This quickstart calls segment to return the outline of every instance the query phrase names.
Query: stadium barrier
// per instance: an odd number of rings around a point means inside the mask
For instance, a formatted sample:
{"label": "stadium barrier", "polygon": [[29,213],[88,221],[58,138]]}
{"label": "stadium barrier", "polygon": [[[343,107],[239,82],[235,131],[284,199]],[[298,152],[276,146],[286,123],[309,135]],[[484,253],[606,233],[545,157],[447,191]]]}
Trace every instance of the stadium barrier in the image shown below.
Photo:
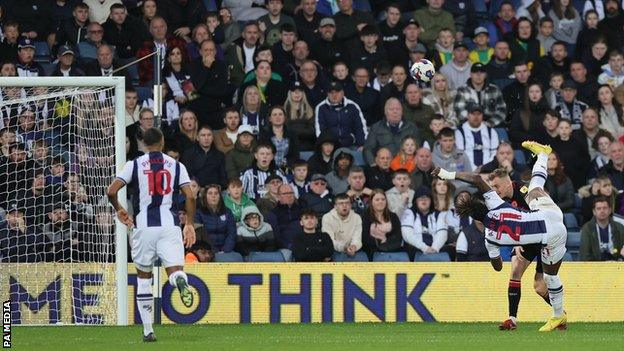
{"label": "stadium barrier", "polygon": [[[182,306],[177,292],[168,284],[163,268],[156,283],[162,309],[160,317],[162,323],[288,323],[311,322],[461,322],[498,321],[507,316],[507,298],[508,264],[502,272],[494,272],[487,263],[324,263],[312,264],[294,263],[218,264],[212,263],[186,266],[190,284],[197,290],[196,302],[191,309]],[[90,292],[94,283],[115,288],[115,267],[89,264],[39,264],[36,276],[30,275],[28,267],[17,269],[11,264],[0,264],[1,300],[11,300],[13,322],[18,325],[22,320],[35,321],[39,324],[66,324],[72,322],[90,324],[114,324],[115,313],[98,305],[98,296]],[[624,263],[566,262],[562,268],[561,275],[565,291],[565,306],[570,321],[597,322],[624,320]],[[522,321],[545,321],[552,311],[532,290],[533,265],[524,277],[524,289],[519,314]],[[136,274],[128,274],[129,323],[140,323],[134,300]],[[135,272],[130,265],[128,272]]]}

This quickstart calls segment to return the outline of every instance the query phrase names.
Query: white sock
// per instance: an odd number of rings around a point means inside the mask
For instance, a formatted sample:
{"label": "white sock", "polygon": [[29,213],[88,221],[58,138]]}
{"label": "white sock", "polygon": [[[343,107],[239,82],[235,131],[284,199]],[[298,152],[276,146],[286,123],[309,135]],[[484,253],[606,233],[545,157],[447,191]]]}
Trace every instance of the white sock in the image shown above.
{"label": "white sock", "polygon": [[153,332],[152,322],[153,318],[152,316],[153,310],[152,278],[148,279],[137,278],[137,287],[136,298],[137,304],[144,329],[144,335],[148,335],[148,334]]}
{"label": "white sock", "polygon": [[563,287],[560,279],[558,275],[549,275],[544,273],[544,279],[546,283],[548,289],[550,301],[553,308],[553,317],[559,317],[563,315]]}
{"label": "white sock", "polygon": [[177,288],[177,284],[176,281],[178,277],[183,277],[184,281],[188,283],[188,278],[185,272],[181,270],[180,270],[173,272],[169,277],[169,281],[170,285],[176,288]]}
{"label": "white sock", "polygon": [[530,191],[536,188],[543,188],[546,181],[547,175],[548,177],[547,170],[547,166],[548,156],[544,153],[537,154],[537,158],[532,170],[532,175],[528,191]]}

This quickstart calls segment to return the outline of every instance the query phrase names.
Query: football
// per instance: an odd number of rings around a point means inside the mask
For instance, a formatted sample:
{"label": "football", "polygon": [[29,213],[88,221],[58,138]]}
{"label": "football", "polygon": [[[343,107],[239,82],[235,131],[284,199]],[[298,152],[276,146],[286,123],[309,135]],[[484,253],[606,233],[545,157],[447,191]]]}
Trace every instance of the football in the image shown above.
{"label": "football", "polygon": [[430,61],[426,59],[421,59],[420,61],[416,62],[411,66],[410,71],[411,76],[415,79],[421,82],[426,83],[430,81],[433,77],[435,73],[435,69],[434,64]]}

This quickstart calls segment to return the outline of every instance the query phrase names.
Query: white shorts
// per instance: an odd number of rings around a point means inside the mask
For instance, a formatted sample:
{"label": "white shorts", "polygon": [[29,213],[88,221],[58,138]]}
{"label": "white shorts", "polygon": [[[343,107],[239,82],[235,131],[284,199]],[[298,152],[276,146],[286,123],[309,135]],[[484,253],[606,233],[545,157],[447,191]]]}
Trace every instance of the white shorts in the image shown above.
{"label": "white shorts", "polygon": [[563,257],[566,252],[567,230],[562,220],[552,218],[557,215],[551,211],[545,211],[547,234],[545,240],[545,245],[542,247],[541,254],[543,264],[551,265],[555,264],[562,260]]}
{"label": "white shorts", "polygon": [[132,259],[138,270],[145,272],[151,272],[155,261],[160,258],[164,267],[179,266],[184,266],[184,248],[182,238],[182,233],[179,227],[176,226],[172,227],[150,227],[138,229],[134,229],[130,237]]}
{"label": "white shorts", "polygon": [[559,220],[563,222],[563,214],[561,210],[552,199],[551,197],[547,196],[543,196],[537,198],[533,200],[528,204],[531,211],[543,211],[549,220],[554,221],[559,221]]}

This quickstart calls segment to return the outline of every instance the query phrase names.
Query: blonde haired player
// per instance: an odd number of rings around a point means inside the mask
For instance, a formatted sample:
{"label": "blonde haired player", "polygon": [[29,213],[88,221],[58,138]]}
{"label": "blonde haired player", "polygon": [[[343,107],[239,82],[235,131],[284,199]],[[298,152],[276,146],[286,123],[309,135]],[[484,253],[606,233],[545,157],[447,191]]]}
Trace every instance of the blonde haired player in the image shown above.
{"label": "blonde haired player", "polygon": [[[109,187],[107,193],[109,201],[117,212],[117,216],[122,223],[133,229],[130,239],[132,258],[137,270],[137,283],[136,300],[143,326],[143,341],[148,342],[156,341],[152,325],[153,298],[152,293],[152,269],[155,261],[160,258],[168,275],[170,284],[179,290],[182,302],[187,308],[193,305],[193,294],[189,288],[187,275],[183,272],[184,258],[184,246],[188,248],[195,243],[195,231],[191,220],[186,223],[182,234],[176,222],[178,217],[172,213],[173,207],[177,200],[177,194],[181,191],[186,198],[185,207],[187,218],[195,218],[195,200],[190,185],[190,180],[185,166],[163,153],[164,141],[163,135],[158,129],[150,128],[143,133],[143,140],[147,149],[147,153],[127,163]],[[117,202],[118,191],[126,185],[133,185],[135,190],[134,196],[136,216],[136,226],[126,210]]]}
{"label": "blonde haired player", "polygon": [[500,256],[500,246],[512,246],[539,243],[543,245],[541,256],[544,274],[544,279],[548,288],[549,297],[553,310],[553,315],[539,331],[551,331],[557,329],[566,329],[567,317],[563,308],[563,288],[558,273],[566,248],[567,230],[563,222],[563,214],[559,208],[545,191],[544,186],[547,176],[547,164],[548,156],[552,151],[551,147],[531,141],[525,141],[521,145],[538,157],[534,165],[526,201],[532,211],[528,212],[518,209],[507,203],[477,174],[451,172],[438,168],[434,169],[433,174],[443,179],[459,179],[474,184],[483,194],[484,201],[473,195],[461,194],[456,203],[457,214],[470,216],[484,224],[486,246],[494,270],[500,271],[502,267],[502,260]]}

